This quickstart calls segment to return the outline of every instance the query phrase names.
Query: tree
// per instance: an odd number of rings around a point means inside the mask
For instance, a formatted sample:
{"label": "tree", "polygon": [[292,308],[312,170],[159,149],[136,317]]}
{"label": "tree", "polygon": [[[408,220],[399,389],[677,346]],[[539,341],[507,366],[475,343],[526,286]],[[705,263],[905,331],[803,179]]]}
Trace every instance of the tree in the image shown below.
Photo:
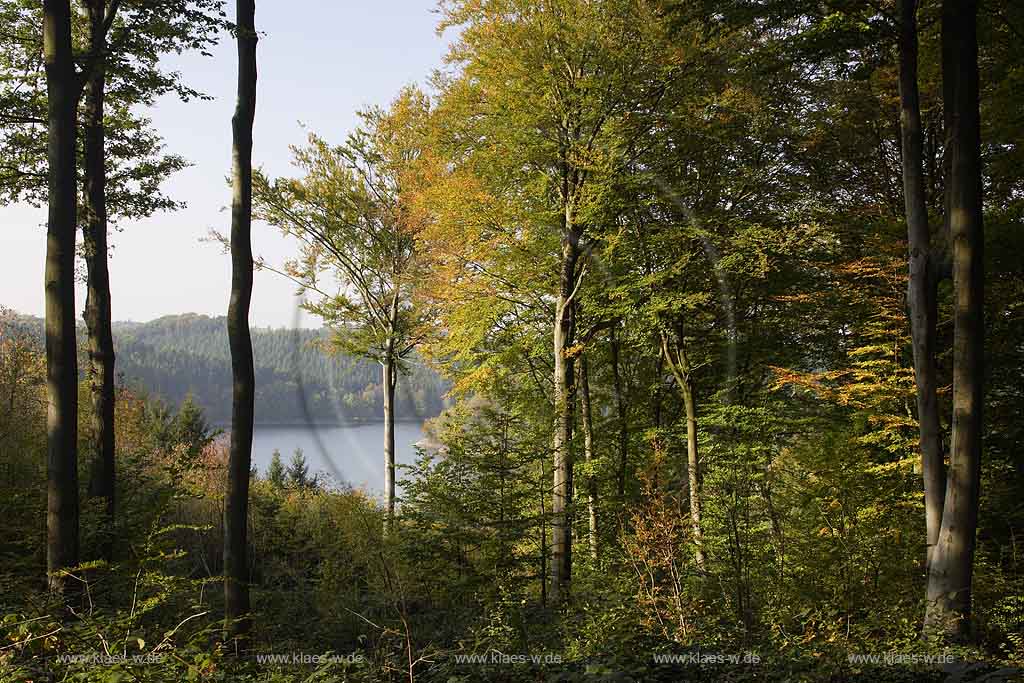
{"label": "tree", "polygon": [[953,301],[953,412],[948,479],[938,536],[929,567],[925,627],[952,639],[965,639],[970,633],[971,598],[981,479],[984,337],[984,281],[982,197],[977,28],[977,3],[973,0],[944,0],[942,15],[942,44],[943,102],[947,133],[945,153],[948,172],[946,198],[952,255]]}
{"label": "tree", "polygon": [[661,347],[664,358],[674,377],[684,404],[686,426],[687,460],[689,502],[692,526],[691,536],[694,544],[695,559],[697,570],[704,573],[706,561],[703,537],[701,505],[702,497],[701,485],[702,481],[697,438],[697,418],[693,371],[682,326],[678,325],[674,332],[660,331]]}
{"label": "tree", "polygon": [[293,454],[289,465],[285,474],[287,485],[297,490],[303,490],[309,488],[311,484],[308,466],[301,448],[297,448]]}
{"label": "tree", "polygon": [[[270,179],[256,173],[254,195],[258,217],[301,241],[300,257],[286,265],[282,273],[300,285],[302,291],[316,293],[318,300],[305,304],[306,309],[322,318],[333,331],[332,347],[371,359],[381,364],[385,428],[385,473],[384,490],[388,524],[395,514],[395,490],[394,399],[398,374],[419,341],[418,313],[412,299],[417,276],[416,239],[421,220],[412,207],[406,190],[415,182],[414,171],[424,143],[423,128],[430,104],[421,92],[408,88],[392,103],[390,110],[372,109],[361,113],[362,125],[340,146],[332,147],[323,139],[311,134],[307,148],[294,148],[295,164],[305,172],[303,179]],[[338,289],[330,291],[324,277]]]}
{"label": "tree", "polygon": [[267,470],[266,479],[273,485],[275,489],[280,490],[284,488],[286,481],[286,472],[282,460],[280,451],[274,448],[270,463]]}
{"label": "tree", "polygon": [[[107,57],[106,34],[117,13],[117,2],[107,9],[107,0],[87,0],[86,7],[88,22],[90,71],[85,82],[84,95],[85,114],[83,175],[85,220],[83,225],[84,247],[87,269],[87,294],[84,317],[87,325],[92,384],[93,475],[90,484],[90,494],[105,499],[108,522],[113,523],[115,511],[115,435],[114,431],[115,389],[114,385],[115,359],[111,321],[110,285],[107,260],[106,147],[104,122]],[[111,560],[113,539],[111,528],[104,546],[104,555]]]}
{"label": "tree", "polygon": [[617,444],[618,450],[618,460],[616,476],[616,493],[620,500],[624,500],[626,491],[626,485],[629,454],[629,420],[625,398],[624,384],[621,369],[621,344],[617,330],[619,323],[617,322],[609,329],[609,348],[610,360],[613,376],[613,391],[617,418],[618,436]]}
{"label": "tree", "polygon": [[[978,57],[976,2],[942,2],[942,96],[946,138],[944,147],[946,254],[932,246],[926,200],[918,74],[918,2],[903,0],[899,6],[899,73],[904,193],[909,252],[908,304],[913,342],[918,421],[925,490],[928,582],[925,631],[951,639],[965,639],[970,629],[971,587],[979,503],[983,392],[984,284]],[[953,279],[953,405],[948,472],[942,454],[936,365],[939,280],[949,277]]]}
{"label": "tree", "polygon": [[496,199],[510,207],[502,248],[516,248],[529,241],[544,260],[535,265],[537,282],[548,290],[540,296],[550,313],[553,488],[551,512],[551,552],[549,597],[557,602],[567,596],[571,575],[572,516],[574,356],[579,300],[597,238],[608,222],[607,182],[627,163],[622,142],[651,124],[648,115],[674,66],[670,61],[659,65],[655,56],[660,43],[647,33],[659,25],[645,9],[631,2],[558,0],[541,3],[504,0],[488,3],[453,1],[446,4],[444,26],[459,26],[461,35],[452,56],[461,67],[460,78],[445,85],[452,126],[457,126],[458,164],[479,175]]}
{"label": "tree", "polygon": [[174,442],[185,446],[185,456],[188,463],[195,463],[203,452],[214,440],[221,431],[212,429],[208,423],[202,411],[194,400],[190,393],[183,402],[174,418],[171,426]]}
{"label": "tree", "polygon": [[[582,424],[584,441],[583,448],[585,461],[588,466],[592,470],[595,464],[593,422],[593,416],[587,356],[584,352],[579,358],[578,381]],[[590,471],[586,483],[588,522],[588,534],[590,555],[592,560],[596,562],[599,557],[599,536],[597,512],[598,496],[598,488],[595,473]]]}
{"label": "tree", "polygon": [[942,256],[932,248],[923,169],[923,140],[918,79],[918,37],[917,18],[918,0],[901,0],[899,4],[899,90],[903,187],[909,251],[909,273],[907,297],[913,343],[917,411],[919,427],[925,499],[927,558],[928,564],[939,534],[946,483],[945,465],[942,451],[937,389],[936,355],[937,351],[938,280],[942,275]]}
{"label": "tree", "polygon": [[[138,102],[151,103],[160,92],[175,91],[185,99],[195,92],[182,85],[178,75],[161,72],[156,65],[160,53],[191,48],[203,50],[213,41],[214,32],[219,29],[222,0],[176,0],[172,2],[144,2],[120,12],[119,0],[85,0],[88,29],[88,45],[85,58],[84,95],[83,185],[85,189],[83,230],[87,280],[87,297],[84,318],[87,323],[93,410],[93,474],[90,484],[90,494],[106,499],[108,521],[113,522],[115,507],[115,448],[114,425],[115,397],[115,358],[112,329],[110,288],[108,266],[108,217],[107,194],[108,168],[106,130],[108,71],[114,77],[115,95],[130,105]],[[132,211],[147,216],[159,208],[172,206],[158,196],[139,199]],[[185,165],[173,156],[168,163],[149,170],[150,180],[159,182],[171,171]],[[105,553],[109,558],[112,544],[108,541]]]}
{"label": "tree", "polygon": [[47,384],[48,403],[47,424],[48,511],[47,516],[47,569],[51,591],[63,592],[66,587],[65,571],[79,562],[79,541],[77,422],[77,369],[75,320],[74,263],[77,210],[76,151],[76,82],[71,41],[71,12],[69,0],[45,0],[43,20],[44,57],[47,84],[49,189],[45,278]]}
{"label": "tree", "polygon": [[232,122],[232,197],[231,230],[232,285],[227,320],[233,379],[232,413],[227,488],[224,511],[225,629],[229,637],[244,637],[251,628],[247,542],[248,506],[253,428],[255,385],[253,351],[248,317],[253,285],[253,260],[251,242],[252,198],[252,132],[255,113],[257,72],[256,49],[258,38],[254,23],[255,0],[236,0],[236,31],[238,70],[236,107]]}

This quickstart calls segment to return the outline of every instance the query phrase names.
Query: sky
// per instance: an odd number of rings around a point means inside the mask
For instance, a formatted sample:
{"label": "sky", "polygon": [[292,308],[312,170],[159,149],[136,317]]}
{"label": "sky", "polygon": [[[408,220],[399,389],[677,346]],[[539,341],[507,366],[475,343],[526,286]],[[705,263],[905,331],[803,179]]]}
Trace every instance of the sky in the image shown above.
{"label": "sky", "polygon": [[[253,164],[273,176],[294,175],[289,145],[303,143],[310,130],[333,142],[341,142],[357,121],[356,111],[369,105],[386,106],[405,84],[427,85],[432,71],[441,66],[448,39],[437,36],[436,0],[257,0],[256,21],[259,32],[257,109],[254,127]],[[181,72],[187,83],[215,99],[182,103],[169,95],[145,112],[166,143],[166,151],[182,155],[194,165],[170,178],[164,187],[166,194],[187,204],[187,208],[138,221],[125,221],[111,235],[110,261],[113,319],[146,321],[166,315],[190,312],[221,316],[226,312],[230,287],[230,259],[217,244],[202,241],[213,228],[226,235],[229,229],[231,131],[230,122],[235,100],[236,58],[233,38],[224,36],[210,58],[188,54],[165,60],[168,67]],[[45,208],[0,205],[0,304],[26,314],[42,315],[45,244]],[[256,272],[250,322],[259,327],[318,326],[318,321],[299,311],[294,284],[266,271]],[[253,223],[253,253],[277,265],[295,253],[295,247],[270,226]],[[79,286],[75,301],[78,312],[84,307],[84,288]]]}

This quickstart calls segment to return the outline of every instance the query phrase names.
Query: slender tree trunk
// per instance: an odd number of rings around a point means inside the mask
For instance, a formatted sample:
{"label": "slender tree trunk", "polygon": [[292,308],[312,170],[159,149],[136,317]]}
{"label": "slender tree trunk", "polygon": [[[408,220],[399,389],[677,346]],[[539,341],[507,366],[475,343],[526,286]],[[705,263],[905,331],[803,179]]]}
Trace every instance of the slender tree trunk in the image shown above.
{"label": "slender tree trunk", "polygon": [[88,7],[91,51],[95,60],[85,86],[84,175],[86,218],[83,232],[87,270],[87,297],[84,317],[87,326],[90,367],[90,386],[93,411],[92,420],[92,470],[89,489],[89,495],[105,499],[107,529],[102,542],[101,554],[108,560],[112,558],[114,535],[113,528],[115,513],[115,435],[114,426],[115,404],[115,355],[112,336],[111,305],[108,265],[104,111],[106,56],[106,44],[104,28],[105,0],[90,0]]}
{"label": "slender tree trunk", "polygon": [[[579,360],[579,388],[581,399],[581,420],[584,438],[584,459],[592,468],[594,463],[593,440],[593,428],[592,409],[589,384],[589,374],[588,363],[586,355],[582,354]],[[597,562],[599,556],[597,507],[597,480],[592,470],[587,479],[587,497],[588,519],[589,548],[592,561]]]}
{"label": "slender tree trunk", "polygon": [[257,71],[256,66],[257,36],[254,23],[254,0],[237,0],[237,40],[238,72],[236,109],[232,120],[233,142],[231,250],[232,260],[232,284],[227,323],[232,360],[233,394],[228,480],[224,522],[225,628],[229,637],[242,636],[250,630],[249,578],[247,552],[248,491],[250,477],[255,385],[251,337],[248,318],[253,284],[253,263],[251,242],[252,190],[252,131],[255,112]]}
{"label": "slender tree trunk", "polygon": [[931,246],[922,161],[922,130],[917,77],[918,49],[916,12],[918,0],[900,0],[900,91],[903,181],[909,252],[908,306],[912,333],[919,435],[925,497],[927,553],[926,562],[930,562],[931,555],[939,533],[946,482],[946,475],[941,446],[937,391],[936,360],[937,291],[935,281],[937,272]]}
{"label": "slender tree trunk", "polygon": [[47,539],[47,570],[50,589],[60,593],[70,586],[61,571],[79,564],[79,521],[77,455],[77,365],[76,348],[74,270],[77,210],[76,163],[76,116],[78,89],[72,54],[70,4],[68,0],[44,0],[43,34],[48,106],[48,221],[45,269],[45,338],[47,369],[47,468],[48,472]]}
{"label": "slender tree trunk", "polygon": [[702,528],[702,480],[697,448],[697,425],[695,404],[692,382],[689,378],[689,371],[687,367],[686,373],[688,380],[682,387],[687,423],[686,435],[687,439],[689,497],[692,527],[695,549],[695,561],[697,569],[700,573],[704,573],[706,558]]}
{"label": "slender tree trunk", "polygon": [[944,48],[943,78],[948,122],[946,153],[949,157],[950,182],[947,186],[954,290],[953,393],[953,417],[950,462],[941,526],[929,569],[925,631],[940,633],[948,639],[961,640],[970,636],[971,588],[979,501],[983,395],[983,240],[979,97],[976,29],[977,5],[973,0],[944,1],[941,34]]}
{"label": "slender tree trunk", "polygon": [[658,428],[662,427],[662,421],[663,395],[662,391],[664,358],[662,354],[658,352],[655,367],[655,387],[652,398],[652,419],[654,427]]}
{"label": "slender tree trunk", "polygon": [[617,495],[621,501],[625,496],[628,462],[628,419],[620,367],[620,343],[616,335],[616,329],[614,324],[610,331],[610,347],[614,398],[616,406],[618,426],[618,448]]}
{"label": "slender tree trunk", "polygon": [[394,401],[396,381],[395,361],[390,353],[382,365],[383,369],[384,404],[384,417],[385,485],[386,507],[387,514],[386,521],[386,528],[390,529],[393,521],[395,509],[395,449],[394,426]]}
{"label": "slender tree trunk", "polygon": [[[571,576],[571,521],[568,514],[572,499],[572,458],[571,447],[573,420],[570,403],[573,375],[573,359],[569,354],[574,334],[575,317],[573,300],[578,275],[576,270],[579,234],[567,226],[562,241],[562,266],[553,333],[554,349],[554,398],[555,420],[553,443],[553,457],[554,461],[552,507],[552,529],[549,598],[556,604],[567,595]],[[571,225],[568,216],[570,209],[566,206],[566,224]]]}
{"label": "slender tree trunk", "polygon": [[548,580],[548,561],[547,530],[546,526],[547,514],[545,501],[547,496],[546,487],[544,484],[547,476],[544,470],[544,464],[541,460],[540,465],[539,487],[540,515],[540,559],[539,563],[540,577],[541,605],[546,606],[548,603],[548,596],[547,592]]}
{"label": "slender tree trunk", "polygon": [[705,570],[706,560],[702,527],[702,497],[701,493],[702,480],[698,453],[696,408],[691,366],[680,331],[674,350],[670,349],[667,333],[662,333],[662,348],[665,359],[674,375],[683,399],[686,417],[686,427],[689,498],[693,539],[695,548],[695,562],[698,572],[703,574]]}
{"label": "slender tree trunk", "polygon": [[765,505],[765,508],[772,526],[772,534],[773,540],[776,546],[776,553],[778,560],[778,577],[779,581],[785,581],[785,563],[786,551],[785,534],[782,521],[774,505],[771,491],[771,487],[768,481],[768,472],[764,473],[765,478],[764,483],[758,487]]}

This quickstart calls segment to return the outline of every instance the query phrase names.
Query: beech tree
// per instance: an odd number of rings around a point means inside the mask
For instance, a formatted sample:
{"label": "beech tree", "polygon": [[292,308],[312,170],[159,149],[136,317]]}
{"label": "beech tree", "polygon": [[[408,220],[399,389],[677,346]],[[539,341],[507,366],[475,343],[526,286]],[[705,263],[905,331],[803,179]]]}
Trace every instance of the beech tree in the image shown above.
{"label": "beech tree", "polygon": [[[577,311],[590,254],[603,227],[605,184],[611,172],[622,165],[620,130],[642,129],[649,107],[657,100],[673,63],[656,64],[657,43],[643,32],[654,25],[641,6],[615,1],[593,3],[564,0],[541,3],[506,0],[490,3],[446,2],[444,26],[460,26],[460,39],[451,56],[461,68],[461,78],[446,85],[451,116],[465,119],[455,143],[462,146],[461,165],[480,175],[496,197],[513,205],[548,251],[551,269],[538,277],[549,289],[553,423],[552,446],[553,476],[551,515],[551,557],[548,596],[556,602],[566,596],[571,576],[574,367],[573,347],[578,336]],[[522,228],[512,223],[504,227],[513,236]],[[525,195],[513,186],[529,188]]]}
{"label": "beech tree", "polygon": [[231,292],[227,318],[233,382],[232,412],[227,485],[224,509],[224,569],[225,631],[230,638],[246,636],[251,627],[250,617],[248,543],[248,505],[254,413],[255,386],[254,365],[249,319],[253,282],[253,258],[251,242],[252,200],[252,133],[255,114],[257,74],[256,50],[258,38],[255,27],[255,0],[236,0],[236,33],[238,69],[236,106],[232,121],[232,195],[230,243],[232,267]]}
{"label": "beech tree", "polygon": [[[222,0],[176,0],[172,2],[145,2],[123,8],[118,0],[85,0],[88,42],[83,77],[84,128],[83,153],[84,216],[83,221],[84,253],[87,269],[87,297],[84,315],[88,332],[92,404],[93,470],[89,494],[106,499],[108,521],[113,522],[115,509],[115,447],[114,424],[115,394],[115,359],[112,330],[110,281],[108,267],[108,168],[106,102],[109,76],[113,76],[114,96],[126,104],[152,103],[159,94],[173,91],[185,99],[199,94],[184,85],[177,74],[160,71],[157,62],[161,53],[191,48],[202,51],[213,42],[221,26]],[[143,185],[122,210],[122,214],[144,217],[160,209],[176,208],[177,204],[148,191],[171,172],[184,166],[183,160],[174,156],[162,158],[160,166],[142,171]],[[112,531],[108,531],[105,554],[111,556]]]}
{"label": "beech tree", "polygon": [[944,0],[942,11],[942,44],[943,102],[946,131],[946,205],[952,261],[954,337],[952,351],[953,373],[952,420],[948,474],[941,522],[928,570],[926,630],[937,630],[949,638],[964,639],[970,635],[971,598],[981,479],[984,337],[984,282],[982,197],[977,28],[977,3],[972,0]]}
{"label": "beech tree", "polygon": [[[582,353],[579,358],[578,369],[578,391],[580,399],[581,418],[583,434],[583,449],[585,462],[593,469],[595,462],[593,423],[593,414],[589,376],[589,367],[586,354]],[[591,559],[596,562],[599,557],[599,534],[597,508],[598,502],[598,484],[594,473],[590,472],[585,486],[587,505],[588,533],[589,549]]]}
{"label": "beech tree", "polygon": [[[900,110],[903,187],[909,251],[908,306],[912,333],[919,437],[925,493],[928,579],[925,631],[951,639],[965,639],[970,632],[971,590],[980,489],[983,386],[984,310],[983,294],[981,142],[976,3],[944,0],[941,13],[942,92],[945,139],[943,150],[946,235],[934,247],[926,200],[922,127],[918,75],[918,1],[901,0],[898,21]],[[936,364],[939,281],[948,277],[953,280],[952,415],[948,470],[942,448]]]}
{"label": "beech tree", "polygon": [[[398,375],[420,338],[419,314],[412,300],[417,277],[416,237],[422,223],[408,196],[415,181],[415,166],[422,152],[422,130],[430,108],[425,95],[409,88],[397,98],[388,111],[373,109],[361,113],[363,124],[341,146],[332,146],[316,135],[310,135],[308,147],[293,149],[296,165],[306,174],[300,179],[269,179],[258,173],[255,179],[256,216],[300,241],[301,255],[277,271],[297,283],[302,291],[317,297],[303,305],[334,330],[329,343],[336,349],[371,359],[381,364],[385,430],[384,457],[384,489],[388,523],[395,512],[395,485],[394,398]],[[260,267],[273,268],[261,261]]]}
{"label": "beech tree", "polygon": [[923,168],[923,137],[918,79],[918,33],[917,22],[918,0],[900,0],[899,7],[899,87],[903,188],[909,252],[909,269],[907,299],[912,333],[917,405],[925,499],[927,558],[928,564],[938,537],[946,485],[945,465],[942,451],[937,388],[936,355],[937,351],[938,281],[943,275],[944,256],[932,245]]}
{"label": "beech tree", "polygon": [[43,49],[47,86],[49,187],[45,284],[47,387],[47,434],[48,507],[47,516],[47,569],[51,591],[63,592],[67,586],[66,569],[79,564],[79,538],[77,423],[77,390],[78,374],[75,323],[74,263],[77,210],[76,147],[77,126],[76,115],[77,100],[76,80],[71,41],[71,12],[69,0],[45,0],[43,8]]}

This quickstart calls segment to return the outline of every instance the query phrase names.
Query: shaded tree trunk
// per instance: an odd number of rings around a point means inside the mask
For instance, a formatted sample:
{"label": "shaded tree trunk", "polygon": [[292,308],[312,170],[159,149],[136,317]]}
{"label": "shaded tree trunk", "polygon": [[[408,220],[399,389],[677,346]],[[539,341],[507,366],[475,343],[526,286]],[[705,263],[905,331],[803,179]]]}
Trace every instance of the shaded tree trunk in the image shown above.
{"label": "shaded tree trunk", "polygon": [[[593,426],[592,409],[589,384],[589,369],[586,355],[582,354],[579,359],[579,388],[581,400],[581,423],[583,428],[584,442],[584,459],[592,467],[594,462],[593,441]],[[597,480],[592,470],[587,477],[587,498],[589,549],[592,560],[597,561],[599,556],[597,507]]]}
{"label": "shaded tree trunk", "polygon": [[546,523],[547,518],[546,501],[547,493],[545,483],[547,474],[544,470],[544,462],[540,461],[540,475],[538,481],[540,510],[539,559],[539,569],[541,600],[542,605],[547,606],[548,566],[547,528]]}
{"label": "shaded tree trunk", "polygon": [[613,379],[613,390],[617,413],[618,429],[618,463],[616,484],[618,497],[623,500],[625,496],[628,462],[628,419],[620,367],[620,343],[616,335],[614,324],[610,331],[610,348]]}
{"label": "shaded tree trunk", "polygon": [[79,562],[79,520],[77,454],[77,384],[78,378],[76,348],[74,270],[77,213],[76,150],[78,89],[72,53],[70,4],[68,0],[43,0],[44,62],[47,82],[49,191],[45,275],[45,350],[47,365],[47,567],[49,588],[58,593],[71,587],[61,572]]}
{"label": "shaded tree trunk", "polygon": [[90,50],[93,61],[84,94],[85,115],[84,150],[85,223],[83,233],[87,271],[87,297],[84,317],[88,331],[89,367],[92,408],[92,469],[89,490],[91,496],[105,499],[107,526],[101,545],[101,556],[112,559],[115,507],[115,438],[114,425],[115,403],[115,358],[111,322],[111,300],[108,265],[104,110],[106,65],[105,0],[90,0],[87,7],[90,31]]}
{"label": "shaded tree trunk", "polygon": [[570,397],[574,372],[574,362],[570,354],[575,326],[574,296],[578,279],[577,268],[580,233],[571,227],[570,207],[566,204],[564,220],[566,227],[563,232],[560,282],[553,333],[554,369],[554,400],[555,420],[552,452],[554,461],[552,507],[552,528],[549,599],[556,603],[566,596],[571,578],[571,521],[569,517],[572,498],[572,457],[571,446],[573,423]]}
{"label": "shaded tree trunk", "polygon": [[939,534],[929,567],[925,627],[927,632],[938,633],[953,641],[968,638],[970,629],[973,563],[979,503],[983,394],[983,240],[979,97],[976,27],[978,6],[973,0],[944,1],[942,23],[944,105],[948,124],[946,152],[948,156],[949,180],[947,195],[952,252],[954,341],[953,346],[953,417],[949,473]]}
{"label": "shaded tree trunk", "polygon": [[662,353],[656,354],[655,369],[655,387],[652,397],[652,405],[651,410],[653,426],[656,428],[662,427],[662,421],[663,395],[662,390],[664,357]]}
{"label": "shaded tree trunk", "polygon": [[909,274],[907,298],[910,319],[916,386],[916,396],[925,501],[927,550],[926,563],[930,560],[938,536],[945,493],[946,475],[941,447],[936,375],[937,269],[931,244],[923,170],[923,143],[917,74],[918,66],[918,47],[916,14],[917,0],[900,0],[900,113],[903,185],[909,250]]}
{"label": "shaded tree trunk", "polygon": [[689,497],[693,541],[695,548],[695,562],[698,572],[704,573],[706,562],[702,524],[702,480],[698,452],[696,410],[691,366],[681,332],[677,333],[677,341],[670,347],[667,334],[663,332],[661,337],[663,354],[678,384],[684,404],[686,419],[686,429]]}
{"label": "shaded tree trunk", "polygon": [[232,363],[233,393],[228,479],[224,521],[225,629],[229,637],[244,636],[250,629],[249,570],[247,556],[247,518],[253,427],[255,386],[251,335],[248,321],[253,281],[253,263],[251,241],[252,192],[252,131],[255,111],[257,74],[256,63],[257,36],[254,24],[254,0],[237,0],[237,42],[238,72],[236,109],[232,121],[233,144],[232,187],[233,192],[231,229],[232,285],[227,320]]}
{"label": "shaded tree trunk", "polygon": [[390,351],[383,365],[384,409],[385,490],[387,515],[386,520],[386,528],[390,528],[393,521],[395,509],[395,448],[394,425],[394,401],[396,381],[395,361]]}
{"label": "shaded tree trunk", "polygon": [[778,580],[784,581],[785,577],[786,540],[783,522],[774,505],[771,487],[767,470],[764,474],[764,482],[758,486],[771,525],[773,541],[775,545],[775,552],[778,562]]}

